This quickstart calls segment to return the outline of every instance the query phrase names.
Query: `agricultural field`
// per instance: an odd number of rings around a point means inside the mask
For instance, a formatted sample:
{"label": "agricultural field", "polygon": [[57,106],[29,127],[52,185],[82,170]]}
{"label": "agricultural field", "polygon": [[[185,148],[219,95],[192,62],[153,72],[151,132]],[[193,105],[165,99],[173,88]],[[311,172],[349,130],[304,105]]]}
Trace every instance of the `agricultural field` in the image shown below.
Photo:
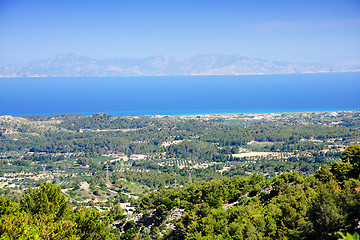
{"label": "agricultural field", "polygon": [[[359,121],[360,111],[345,112],[218,115],[198,116],[139,116],[117,117],[102,113],[89,116],[75,115],[27,116],[20,117],[0,116],[0,202],[2,207],[0,221],[5,221],[0,231],[7,236],[27,236],[48,238],[54,234],[65,237],[79,235],[82,229],[92,229],[82,233],[84,237],[89,235],[110,239],[198,239],[209,236],[221,239],[255,236],[259,237],[268,236],[272,239],[293,238],[300,235],[307,239],[337,239],[338,232],[351,233],[359,226],[358,215],[359,172],[358,157],[360,137]],[[48,201],[36,201],[39,196],[47,196]],[[15,232],[19,229],[31,228],[32,232]],[[325,219],[331,215],[333,224],[319,219]],[[46,222],[53,230],[42,227]],[[58,210],[62,206],[68,210]],[[15,209],[25,209],[21,213]]]}
{"label": "agricultural field", "polygon": [[194,181],[220,179],[225,176],[259,174],[270,177],[287,172],[297,171],[301,175],[314,174],[320,166],[339,160],[341,152],[349,145],[360,143],[360,111],[345,111],[341,112],[252,114],[182,116],[141,116],[117,117],[102,113],[89,116],[75,115],[27,116],[20,117],[0,116],[0,187],[2,194],[11,196],[15,199],[30,186],[38,186],[41,182],[49,181],[59,185],[75,205],[92,205],[104,208],[112,202],[134,204],[138,198],[150,191],[177,186],[184,186]]}

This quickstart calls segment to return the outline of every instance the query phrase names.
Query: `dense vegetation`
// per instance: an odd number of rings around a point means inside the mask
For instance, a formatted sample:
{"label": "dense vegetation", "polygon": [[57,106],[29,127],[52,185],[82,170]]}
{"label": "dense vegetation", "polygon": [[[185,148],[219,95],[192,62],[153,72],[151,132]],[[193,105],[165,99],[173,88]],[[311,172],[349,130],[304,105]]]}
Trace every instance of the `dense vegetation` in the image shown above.
{"label": "dense vegetation", "polygon": [[71,212],[69,203],[61,192],[60,188],[50,183],[44,183],[39,188],[35,189],[30,188],[28,192],[22,199],[20,203],[16,203],[2,197],[0,197],[0,239],[104,239],[111,236],[110,229],[108,225],[111,222],[123,218],[121,208],[116,204],[109,212],[102,214],[95,209],[85,208],[78,208],[75,212]]}
{"label": "dense vegetation", "polygon": [[[301,177],[295,172],[282,174],[274,178],[266,179],[260,175],[226,177],[220,180],[214,180],[207,182],[197,182],[182,188],[154,192],[142,198],[137,204],[137,212],[142,213],[142,226],[133,221],[126,221],[119,205],[115,205],[108,211],[101,213],[96,210],[88,208],[78,208],[72,211],[60,188],[50,183],[45,183],[35,189],[30,188],[18,204],[0,196],[0,233],[1,239],[160,239],[336,239],[340,236],[339,232],[353,233],[359,230],[360,200],[360,145],[351,145],[342,154],[343,162],[335,162],[330,167],[326,165],[322,166],[314,176]],[[168,215],[175,210],[182,212],[181,216],[169,219]],[[114,228],[110,228],[110,223],[116,220],[118,224]],[[167,228],[170,223],[173,227]]]}
{"label": "dense vegetation", "polygon": [[360,112],[272,114],[262,115],[202,116],[172,117],[168,116],[115,117],[107,114],[95,114],[90,116],[72,115],[29,116],[15,118],[7,116],[0,117],[0,239],[212,239],[337,239],[339,231],[352,234],[359,229],[359,146],[353,144],[360,143]]}
{"label": "dense vegetation", "polygon": [[[179,190],[164,190],[143,198],[139,205],[138,211],[146,211],[150,209],[155,209],[159,220],[158,225],[165,219],[167,214],[175,208],[185,209],[185,215],[177,221],[173,221],[174,229],[165,233],[164,239],[338,239],[338,231],[351,232],[359,230],[360,200],[360,145],[352,145],[343,152],[343,162],[336,162],[330,166],[325,165],[313,176],[301,177],[295,172],[283,174],[275,178],[267,179],[260,175],[254,175],[246,177],[236,176],[208,182],[196,183]],[[154,234],[159,230],[155,227],[151,229]]]}
{"label": "dense vegetation", "polygon": [[[320,116],[316,118],[319,124],[309,123],[296,125],[293,118],[288,117],[279,124],[268,121],[254,123],[247,121],[239,123],[230,121],[226,122],[219,122],[218,118],[202,120],[171,117],[116,117],[106,114],[96,114],[89,116],[74,115],[30,116],[0,121],[0,153],[2,153],[0,164],[18,166],[17,171],[31,168],[31,172],[41,170],[40,164],[47,164],[55,168],[64,168],[55,164],[67,159],[83,157],[87,158],[90,166],[94,163],[91,159],[107,154],[143,154],[147,155],[147,160],[154,160],[171,165],[171,161],[180,161],[187,167],[208,162],[226,163],[231,162],[232,167],[247,159],[235,158],[230,156],[244,150],[249,151],[260,151],[278,153],[287,153],[292,166],[288,167],[276,160],[262,157],[258,163],[251,162],[242,167],[244,171],[275,175],[275,172],[281,172],[289,170],[295,170],[305,174],[313,174],[318,167],[325,163],[329,163],[339,156],[340,150],[336,150],[357,141],[360,137],[360,132],[356,125],[348,127],[347,116],[334,119],[329,123],[329,119]],[[303,117],[298,122],[308,121],[309,117]],[[351,117],[357,118],[359,114],[355,111]]]}

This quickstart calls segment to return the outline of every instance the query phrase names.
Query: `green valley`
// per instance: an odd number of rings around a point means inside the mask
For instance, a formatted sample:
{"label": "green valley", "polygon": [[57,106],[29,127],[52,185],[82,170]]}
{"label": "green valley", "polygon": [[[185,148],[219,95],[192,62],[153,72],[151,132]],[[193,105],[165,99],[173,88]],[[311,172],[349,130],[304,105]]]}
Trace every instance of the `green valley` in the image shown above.
{"label": "green valley", "polygon": [[[283,239],[336,239],[341,236],[337,232],[354,233],[359,229],[359,169],[360,117],[360,111],[340,111],[336,112],[211,115],[185,116],[140,116],[118,117],[103,113],[86,116],[78,115],[0,116],[0,221],[4,227],[0,228],[1,239],[71,239]],[[59,217],[51,204],[63,198],[64,205],[63,214]],[[38,206],[42,201],[33,198],[47,199],[45,206]],[[86,216],[93,216],[92,222],[86,222]],[[55,192],[57,197],[53,201],[49,196]]]}

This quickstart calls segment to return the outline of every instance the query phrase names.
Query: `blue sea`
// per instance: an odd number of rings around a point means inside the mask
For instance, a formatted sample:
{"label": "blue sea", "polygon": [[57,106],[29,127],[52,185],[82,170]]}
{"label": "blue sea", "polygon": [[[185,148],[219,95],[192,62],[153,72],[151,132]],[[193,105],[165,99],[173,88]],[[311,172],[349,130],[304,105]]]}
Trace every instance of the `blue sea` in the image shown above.
{"label": "blue sea", "polygon": [[360,110],[360,73],[356,72],[346,73],[288,74],[270,75],[226,76],[170,76],[148,77],[55,77],[33,78],[0,78],[0,115],[10,115],[14,116],[31,115],[76,113],[85,115],[102,112],[118,116],[137,115],[184,115],[207,114],[287,112],[349,110]]}

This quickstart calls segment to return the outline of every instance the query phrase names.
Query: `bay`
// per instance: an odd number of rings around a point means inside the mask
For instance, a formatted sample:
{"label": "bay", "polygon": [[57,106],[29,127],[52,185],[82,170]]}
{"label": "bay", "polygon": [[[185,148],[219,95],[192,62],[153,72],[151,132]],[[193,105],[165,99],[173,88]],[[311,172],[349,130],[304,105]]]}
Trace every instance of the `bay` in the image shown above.
{"label": "bay", "polygon": [[344,73],[291,74],[273,75],[219,76],[182,76],[134,77],[72,77],[62,78],[50,77],[28,78],[0,78],[0,115],[10,115],[15,116],[49,114],[63,114],[76,113],[86,115],[101,112],[119,116],[136,115],[178,115],[246,113],[292,112],[311,111],[360,110],[360,72],[354,72]]}

